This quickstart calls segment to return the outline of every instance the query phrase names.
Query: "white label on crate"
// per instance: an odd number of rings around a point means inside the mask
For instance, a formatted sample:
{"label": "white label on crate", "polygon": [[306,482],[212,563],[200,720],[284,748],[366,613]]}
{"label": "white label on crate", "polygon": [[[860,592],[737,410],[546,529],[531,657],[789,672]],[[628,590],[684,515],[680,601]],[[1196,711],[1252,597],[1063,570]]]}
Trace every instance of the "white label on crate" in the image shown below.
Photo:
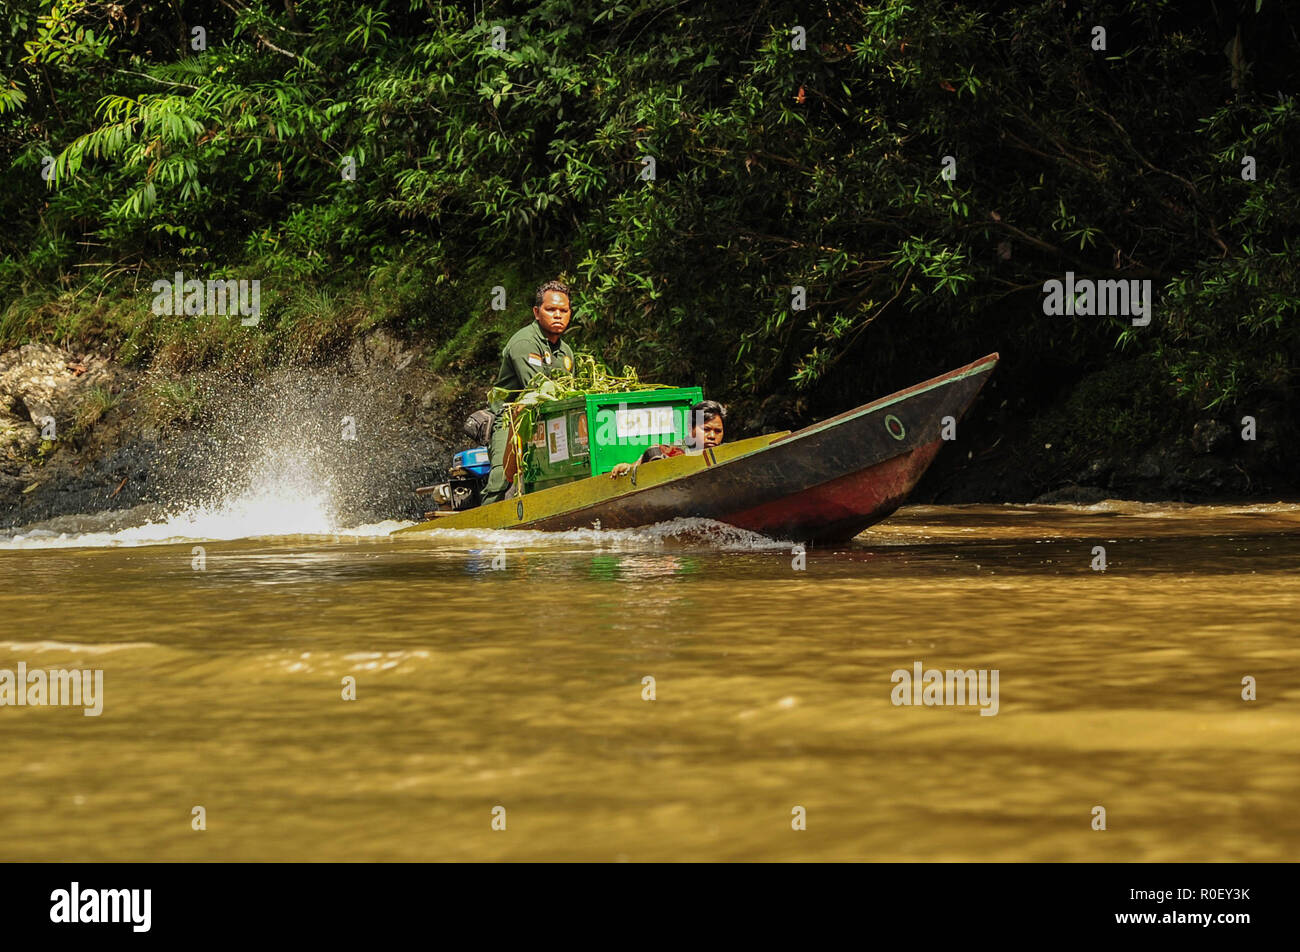
{"label": "white label on crate", "polygon": [[619,439],[632,439],[670,434],[674,431],[674,412],[672,407],[637,407],[635,408],[621,408],[616,411],[616,434]]}
{"label": "white label on crate", "polygon": [[567,440],[567,432],[566,421],[564,417],[547,421],[547,439],[549,454],[549,460],[553,463],[568,459],[569,455]]}

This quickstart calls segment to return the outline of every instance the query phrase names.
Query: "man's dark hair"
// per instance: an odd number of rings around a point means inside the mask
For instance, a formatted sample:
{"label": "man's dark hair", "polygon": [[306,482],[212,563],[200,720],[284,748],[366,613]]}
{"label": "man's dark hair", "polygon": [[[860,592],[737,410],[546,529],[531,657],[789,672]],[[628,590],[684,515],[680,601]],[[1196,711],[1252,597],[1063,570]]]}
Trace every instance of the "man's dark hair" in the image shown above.
{"label": "man's dark hair", "polygon": [[692,405],[689,409],[689,415],[690,425],[693,427],[702,425],[712,419],[719,418],[725,423],[726,419],[726,412],[724,407],[716,401],[710,400],[703,400]]}
{"label": "man's dark hair", "polygon": [[570,287],[561,281],[553,280],[544,283],[538,288],[535,294],[534,306],[539,307],[542,305],[545,294],[552,291],[563,293],[569,300],[571,305],[571,296]]}

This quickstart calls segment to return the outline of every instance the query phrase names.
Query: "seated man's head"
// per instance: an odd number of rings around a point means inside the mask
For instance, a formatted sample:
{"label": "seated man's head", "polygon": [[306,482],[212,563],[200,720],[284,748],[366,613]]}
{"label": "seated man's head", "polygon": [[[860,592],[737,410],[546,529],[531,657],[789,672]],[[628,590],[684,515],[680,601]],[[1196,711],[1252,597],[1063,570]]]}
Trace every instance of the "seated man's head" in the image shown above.
{"label": "seated man's head", "polygon": [[725,410],[717,401],[705,400],[691,406],[689,412],[690,434],[687,445],[696,450],[715,447],[723,442],[724,434]]}
{"label": "seated man's head", "polygon": [[536,290],[533,314],[544,335],[554,344],[567,330],[571,315],[569,286],[559,281],[547,281]]}

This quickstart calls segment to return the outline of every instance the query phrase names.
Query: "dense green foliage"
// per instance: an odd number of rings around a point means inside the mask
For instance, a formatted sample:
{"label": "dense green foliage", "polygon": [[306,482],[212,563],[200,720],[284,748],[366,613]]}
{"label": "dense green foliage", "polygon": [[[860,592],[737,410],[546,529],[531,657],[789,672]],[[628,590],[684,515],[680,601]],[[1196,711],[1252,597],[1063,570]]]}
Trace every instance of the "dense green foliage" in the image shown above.
{"label": "dense green foliage", "polygon": [[[1051,399],[1087,373],[1127,362],[1153,376],[1170,414],[1279,405],[1295,420],[1300,190],[1295,173],[1300,11],[1275,0],[986,4],[928,0],[818,3],[559,0],[465,6],[413,0],[223,0],[219,3],[67,0],[7,0],[0,74],[0,161],[4,166],[0,336],[5,341],[91,332],[139,359],[158,355],[185,325],[192,359],[205,360],[241,334],[266,352],[300,337],[319,350],[369,322],[390,321],[492,362],[479,330],[517,325],[531,284],[564,273],[577,283],[577,344],[665,383],[699,383],[723,398],[802,393],[804,409],[840,406],[999,349],[1007,357],[1014,393],[1031,402]],[[255,330],[148,315],[148,284],[174,270],[262,279],[267,319]],[[1153,280],[1157,298],[1150,326],[1133,328],[1125,317],[1044,316],[1042,282],[1066,273]],[[135,308],[129,317],[88,307],[104,293]],[[511,292],[509,317],[489,310],[490,287]],[[806,287],[807,309],[792,308],[792,286]],[[1093,49],[1094,26],[1106,28],[1106,50]],[[1256,180],[1243,180],[1243,157],[1254,157]],[[205,30],[206,50],[192,49],[194,27]],[[955,179],[942,175],[944,155],[955,158]]]}

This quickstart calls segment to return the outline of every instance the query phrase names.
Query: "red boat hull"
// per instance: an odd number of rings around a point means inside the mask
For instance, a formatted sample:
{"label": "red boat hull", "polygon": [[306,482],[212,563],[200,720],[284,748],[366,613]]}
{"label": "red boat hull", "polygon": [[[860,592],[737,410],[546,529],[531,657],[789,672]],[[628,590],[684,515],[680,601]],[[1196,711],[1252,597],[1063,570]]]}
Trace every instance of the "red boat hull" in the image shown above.
{"label": "red boat hull", "polygon": [[847,474],[793,495],[729,514],[721,521],[775,538],[810,539],[822,542],[847,541],[871,524],[888,517],[903,503],[941,448],[943,441],[936,441],[857,472]]}

